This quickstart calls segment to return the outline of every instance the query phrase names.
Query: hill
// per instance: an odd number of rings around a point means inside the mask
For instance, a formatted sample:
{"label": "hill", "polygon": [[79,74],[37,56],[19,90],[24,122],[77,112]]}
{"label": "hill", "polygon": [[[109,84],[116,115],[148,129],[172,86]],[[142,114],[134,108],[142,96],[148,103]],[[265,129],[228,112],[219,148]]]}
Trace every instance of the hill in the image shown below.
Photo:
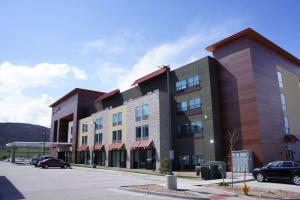
{"label": "hill", "polygon": [[44,141],[44,137],[43,133],[47,134],[46,135],[46,141],[49,141],[50,135],[50,130],[49,128],[38,125],[22,123],[0,123],[0,147],[2,147],[6,144],[10,142],[16,141],[33,142],[42,142]]}

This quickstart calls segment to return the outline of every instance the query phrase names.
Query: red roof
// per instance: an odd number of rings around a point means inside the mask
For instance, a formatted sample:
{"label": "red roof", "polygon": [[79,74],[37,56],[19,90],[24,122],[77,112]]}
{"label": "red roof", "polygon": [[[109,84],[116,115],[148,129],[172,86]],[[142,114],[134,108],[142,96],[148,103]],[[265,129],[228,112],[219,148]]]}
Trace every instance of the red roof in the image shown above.
{"label": "red roof", "polygon": [[108,150],[110,151],[115,150],[119,150],[123,149],[125,145],[123,144],[125,143],[113,143],[109,145]]}
{"label": "red roof", "polygon": [[284,140],[286,143],[292,142],[290,143],[295,143],[300,140],[296,137],[296,136],[292,134],[287,134],[289,135],[285,135]]}
{"label": "red roof", "polygon": [[154,140],[143,140],[139,145],[138,147],[140,148],[144,148],[145,149],[150,148],[153,141]]}
{"label": "red roof", "polygon": [[142,141],[136,141],[131,144],[131,149],[133,150],[138,148],[141,142]]}
{"label": "red roof", "polygon": [[[96,144],[95,147],[95,151],[99,150],[97,151],[100,151],[103,147],[104,149],[104,145],[100,144]],[[94,147],[91,147],[92,152],[94,149]]]}
{"label": "red roof", "polygon": [[296,57],[280,47],[268,39],[263,36],[252,29],[250,28],[248,28],[244,30],[235,34],[220,41],[206,48],[206,50],[212,52],[239,39],[245,37],[249,37],[255,40],[271,49],[280,55],[284,57],[294,63],[300,66],[300,62],[299,58]]}
{"label": "red roof", "polygon": [[95,101],[101,101],[114,95],[120,93],[120,90],[118,89],[116,89],[108,93],[102,95]]}
{"label": "red roof", "polygon": [[153,72],[142,77],[134,81],[134,82],[131,86],[137,85],[145,81],[155,77],[165,72],[166,70],[167,72],[167,68],[165,67],[163,68],[162,68]]}
{"label": "red roof", "polygon": [[56,101],[49,106],[49,107],[53,107],[61,103],[72,96],[80,92],[81,93],[90,94],[94,94],[95,96],[99,96],[105,94],[102,92],[91,90],[89,90],[80,88],[76,88],[74,89]]}
{"label": "red roof", "polygon": [[89,150],[89,146],[88,146],[83,145],[79,147],[78,150],[79,151],[85,151]]}

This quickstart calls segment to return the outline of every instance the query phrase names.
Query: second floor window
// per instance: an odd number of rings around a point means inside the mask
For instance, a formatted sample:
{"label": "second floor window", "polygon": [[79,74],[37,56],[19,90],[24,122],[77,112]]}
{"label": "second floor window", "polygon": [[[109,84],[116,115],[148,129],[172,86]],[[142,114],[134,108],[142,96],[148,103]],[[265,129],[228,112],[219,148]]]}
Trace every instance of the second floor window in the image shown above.
{"label": "second floor window", "polygon": [[197,85],[201,82],[200,81],[199,75],[195,75],[193,76],[188,78],[188,87],[192,87]]}
{"label": "second floor window", "polygon": [[188,124],[182,124],[178,125],[178,131],[177,129],[178,133],[179,134],[187,134],[189,132],[188,128]]}
{"label": "second floor window", "polygon": [[197,122],[192,122],[191,125],[191,133],[197,134],[202,133],[202,122],[200,121],[195,121]]}
{"label": "second floor window", "polygon": [[200,97],[195,97],[197,98],[191,99],[189,101],[189,108],[190,110],[200,108],[201,106],[201,104]]}
{"label": "second floor window", "polygon": [[113,114],[113,126],[120,125],[122,124],[122,112],[117,113]]}
{"label": "second floor window", "polygon": [[144,139],[148,139],[149,135],[149,126],[148,125],[144,125],[143,128],[143,137]]}
{"label": "second floor window", "polygon": [[122,130],[116,130],[118,131],[113,131],[112,134],[112,142],[115,143],[120,143],[122,140]]}
{"label": "second floor window", "polygon": [[95,128],[96,130],[101,129],[102,129],[103,125],[103,122],[102,118],[98,118],[97,120],[96,118],[95,124]]}
{"label": "second floor window", "polygon": [[286,105],[285,95],[281,93],[280,96],[281,94],[281,103],[283,111],[286,111],[287,108]]}
{"label": "second floor window", "polygon": [[81,142],[83,146],[87,146],[87,144],[88,136],[82,136],[82,141]]}
{"label": "second floor window", "polygon": [[96,134],[95,135],[95,144],[102,144],[102,133],[98,133]]}
{"label": "second floor window", "polygon": [[280,88],[283,88],[283,78],[282,73],[278,71],[277,73],[278,79],[279,84]]}
{"label": "second floor window", "polygon": [[88,132],[88,124],[84,123],[83,125],[82,123],[82,132]]}
{"label": "second floor window", "polygon": [[187,102],[186,101],[182,101],[182,102],[177,103],[177,108],[178,112],[183,112],[187,110]]}
{"label": "second floor window", "polygon": [[284,120],[285,130],[286,134],[289,134],[290,130],[289,129],[289,121],[287,116],[284,116]]}
{"label": "second floor window", "polygon": [[136,138],[137,142],[139,140],[141,140],[142,134],[142,130],[141,126],[137,126],[139,127],[136,127]]}
{"label": "second floor window", "polygon": [[180,91],[185,89],[186,87],[186,80],[178,80],[180,81],[176,82],[176,91]]}

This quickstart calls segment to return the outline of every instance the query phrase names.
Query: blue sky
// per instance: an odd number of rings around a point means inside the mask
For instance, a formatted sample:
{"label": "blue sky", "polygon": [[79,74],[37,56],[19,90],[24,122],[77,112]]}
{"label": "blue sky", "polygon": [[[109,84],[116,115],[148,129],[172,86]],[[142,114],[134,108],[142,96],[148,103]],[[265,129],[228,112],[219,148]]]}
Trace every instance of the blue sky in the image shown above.
{"label": "blue sky", "polygon": [[50,120],[50,113],[49,104],[69,91],[76,87],[105,91],[109,91],[115,88],[128,89],[133,80],[151,71],[156,70],[157,65],[170,64],[172,69],[210,54],[204,50],[206,46],[247,27],[251,27],[294,55],[300,58],[300,2],[296,0],[280,1],[217,1],[184,0],[170,1],[123,0],[115,1],[25,1],[1,0],[0,8],[0,121],[10,121],[34,123],[49,126]]}

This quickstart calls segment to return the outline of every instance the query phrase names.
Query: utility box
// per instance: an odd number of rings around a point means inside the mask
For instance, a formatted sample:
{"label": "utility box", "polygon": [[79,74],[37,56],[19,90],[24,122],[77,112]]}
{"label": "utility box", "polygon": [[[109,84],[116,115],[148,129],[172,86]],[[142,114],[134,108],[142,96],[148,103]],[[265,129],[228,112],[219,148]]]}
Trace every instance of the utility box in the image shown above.
{"label": "utility box", "polygon": [[253,159],[252,152],[247,150],[240,150],[238,151],[232,151],[232,162],[233,172],[245,172],[246,169],[246,173],[251,173],[253,169]]}

